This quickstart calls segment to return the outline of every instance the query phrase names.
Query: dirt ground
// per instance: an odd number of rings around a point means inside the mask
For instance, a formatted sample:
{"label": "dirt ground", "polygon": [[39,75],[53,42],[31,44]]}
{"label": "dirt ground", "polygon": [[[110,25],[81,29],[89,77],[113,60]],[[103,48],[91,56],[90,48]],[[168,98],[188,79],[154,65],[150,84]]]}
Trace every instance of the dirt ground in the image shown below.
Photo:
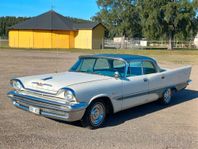
{"label": "dirt ground", "polygon": [[[198,76],[198,65],[193,65],[191,77],[193,81],[191,85],[185,90],[175,94],[171,105],[167,106],[161,106],[154,102],[114,114],[113,116],[108,119],[104,127],[96,130],[91,130],[80,127],[79,122],[70,123],[62,122],[53,120],[32,114],[21,110],[14,107],[5,94],[11,89],[9,85],[9,80],[15,77],[39,74],[48,73],[58,71],[65,71],[72,65],[80,53],[62,52],[56,53],[56,52],[8,50],[0,50],[0,134],[0,149],[9,148],[63,148],[74,149],[111,148],[127,148],[148,149],[152,148],[161,149],[188,149],[192,148],[194,149],[198,147]],[[163,61],[162,65],[169,67],[177,67],[180,66],[169,62],[165,63]]]}

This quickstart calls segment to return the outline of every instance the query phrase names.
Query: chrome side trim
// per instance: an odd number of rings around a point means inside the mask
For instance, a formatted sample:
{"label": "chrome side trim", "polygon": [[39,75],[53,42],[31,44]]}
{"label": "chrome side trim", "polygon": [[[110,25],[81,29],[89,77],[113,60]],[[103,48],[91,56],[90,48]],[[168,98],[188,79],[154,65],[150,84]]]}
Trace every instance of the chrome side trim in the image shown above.
{"label": "chrome side trim", "polygon": [[158,89],[148,90],[150,91],[142,92],[134,93],[130,95],[117,97],[118,98],[114,100],[125,100],[129,98],[138,97],[136,96],[141,96],[149,94],[155,93],[159,95],[163,95],[161,94],[168,88],[175,88],[176,87],[177,89],[177,86],[184,85],[186,84],[187,85],[189,84],[183,83],[179,84],[178,84],[174,86],[170,86]]}
{"label": "chrome side trim", "polygon": [[135,97],[139,96],[143,96],[149,94],[156,93],[160,95],[163,93],[166,88],[162,88],[164,89],[158,89],[150,91],[142,92],[129,95],[123,97],[119,97],[115,100],[126,100],[126,99]]}

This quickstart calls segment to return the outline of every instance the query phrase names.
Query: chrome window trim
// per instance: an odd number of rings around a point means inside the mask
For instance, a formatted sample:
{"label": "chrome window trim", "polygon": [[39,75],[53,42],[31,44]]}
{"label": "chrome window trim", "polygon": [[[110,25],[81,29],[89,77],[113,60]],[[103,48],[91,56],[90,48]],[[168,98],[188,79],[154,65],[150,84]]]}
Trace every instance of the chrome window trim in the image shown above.
{"label": "chrome window trim", "polygon": [[[132,60],[128,62],[128,68],[130,67],[130,62],[140,62],[141,64],[141,75],[138,76],[140,76],[144,75],[143,72],[143,64],[142,60]],[[134,76],[129,76],[127,77],[125,78],[134,77],[136,76]],[[127,76],[127,74],[128,70],[127,68],[126,75]]]}
{"label": "chrome window trim", "polygon": [[150,62],[154,67],[156,72],[154,73],[158,73],[159,71],[158,66],[157,68],[156,63],[151,60],[142,60],[142,71],[143,75],[147,75],[149,74],[144,74],[144,70],[143,72],[144,68],[143,70],[144,66],[143,68],[143,62]]}
{"label": "chrome window trim", "polygon": [[[119,60],[125,63],[125,73],[123,77],[120,78],[126,78],[129,64],[127,61],[122,58],[116,58],[112,57],[100,56],[101,57],[95,56],[79,56],[79,60],[81,58],[93,58],[97,59],[102,58],[106,59]],[[69,71],[71,69],[70,67]]]}

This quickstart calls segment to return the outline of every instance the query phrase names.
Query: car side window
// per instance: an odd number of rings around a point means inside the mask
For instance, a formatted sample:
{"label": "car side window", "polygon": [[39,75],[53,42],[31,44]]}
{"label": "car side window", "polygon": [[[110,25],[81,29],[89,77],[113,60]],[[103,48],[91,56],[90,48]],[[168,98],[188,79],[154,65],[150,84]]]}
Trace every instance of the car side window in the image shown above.
{"label": "car side window", "polygon": [[137,76],[142,75],[142,62],[140,61],[132,61],[129,63],[128,72],[127,76],[129,77],[132,76]]}
{"label": "car side window", "polygon": [[97,59],[83,59],[81,62],[81,64],[79,68],[77,69],[80,70],[82,71],[85,72],[93,71],[93,66],[96,60]]}
{"label": "car side window", "polygon": [[110,67],[107,59],[101,58],[99,58],[98,60],[97,58],[94,69],[96,70],[103,69],[109,69]]}
{"label": "car side window", "polygon": [[122,61],[118,60],[114,60],[113,63],[113,68],[117,69],[115,68],[121,68],[125,67],[125,63]]}
{"label": "car side window", "polygon": [[113,60],[113,70],[119,72],[119,73],[122,77],[123,75],[124,77],[125,71],[126,66],[124,62],[119,60]]}
{"label": "car side window", "polygon": [[143,61],[143,73],[146,74],[150,74],[158,72],[157,71],[154,64],[152,62],[148,61]]}

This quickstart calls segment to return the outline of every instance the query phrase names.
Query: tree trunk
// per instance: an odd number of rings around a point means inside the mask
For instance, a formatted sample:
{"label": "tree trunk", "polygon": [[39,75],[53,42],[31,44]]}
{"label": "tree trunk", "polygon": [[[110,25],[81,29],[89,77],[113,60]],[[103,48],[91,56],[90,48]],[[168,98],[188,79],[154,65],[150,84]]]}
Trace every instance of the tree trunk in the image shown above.
{"label": "tree trunk", "polygon": [[168,46],[168,50],[173,50],[173,35],[171,31],[169,34],[169,41]]}

